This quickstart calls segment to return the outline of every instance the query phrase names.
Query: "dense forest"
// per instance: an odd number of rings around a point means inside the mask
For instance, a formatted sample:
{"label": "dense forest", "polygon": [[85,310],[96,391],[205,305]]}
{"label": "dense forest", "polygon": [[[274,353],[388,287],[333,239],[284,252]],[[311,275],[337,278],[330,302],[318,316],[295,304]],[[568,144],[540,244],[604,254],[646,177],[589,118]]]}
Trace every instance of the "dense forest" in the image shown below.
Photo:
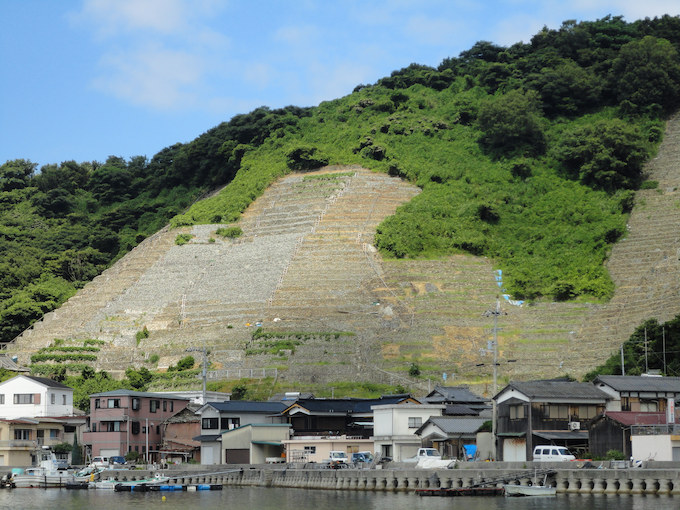
{"label": "dense forest", "polygon": [[[375,242],[386,257],[437,257],[459,252],[489,256],[503,272],[507,289],[519,299],[607,300],[614,287],[603,265],[612,244],[624,235],[627,215],[633,206],[635,188],[656,186],[643,175],[643,163],[652,156],[663,135],[664,120],[677,110],[680,95],[680,18],[666,16],[629,23],[616,16],[590,22],[565,21],[559,29],[543,29],[528,42],[505,47],[484,41],[434,67],[412,64],[370,85],[358,85],[351,95],[310,108],[257,109],[218,125],[189,143],[171,145],[152,157],[108,158],[104,163],[68,161],[39,168],[28,160],[7,161],[0,168],[0,341],[9,341],[45,313],[59,306],[86,283],[144,239],[167,224],[230,223],[279,175],[329,164],[357,164],[407,179],[424,191],[379,227]],[[211,198],[196,202],[204,194],[221,186],[225,189]]]}

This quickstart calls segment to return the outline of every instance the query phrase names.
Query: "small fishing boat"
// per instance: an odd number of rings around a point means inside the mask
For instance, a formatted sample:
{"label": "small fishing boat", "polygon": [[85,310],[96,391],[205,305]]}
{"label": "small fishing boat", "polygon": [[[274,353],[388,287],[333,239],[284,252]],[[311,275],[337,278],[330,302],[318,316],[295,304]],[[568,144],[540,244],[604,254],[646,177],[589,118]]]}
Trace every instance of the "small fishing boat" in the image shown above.
{"label": "small fishing boat", "polygon": [[506,496],[512,497],[517,496],[556,496],[556,489],[557,488],[543,485],[535,485],[527,486],[507,484],[503,486],[504,491]]}
{"label": "small fishing boat", "polygon": [[24,470],[18,470],[12,474],[11,481],[11,486],[17,488],[65,488],[69,485],[94,479],[97,475],[93,472],[85,474],[75,474],[58,468],[58,463],[55,455],[49,446],[43,446],[43,448],[37,451],[38,465]]}
{"label": "small fishing boat", "polygon": [[[134,491],[147,491],[149,486],[167,483],[170,478],[157,472],[154,477],[135,480],[122,481],[112,478],[91,482],[90,482],[89,487],[93,489],[101,489],[108,490],[125,491],[129,492]],[[115,488],[119,485],[119,489]]]}

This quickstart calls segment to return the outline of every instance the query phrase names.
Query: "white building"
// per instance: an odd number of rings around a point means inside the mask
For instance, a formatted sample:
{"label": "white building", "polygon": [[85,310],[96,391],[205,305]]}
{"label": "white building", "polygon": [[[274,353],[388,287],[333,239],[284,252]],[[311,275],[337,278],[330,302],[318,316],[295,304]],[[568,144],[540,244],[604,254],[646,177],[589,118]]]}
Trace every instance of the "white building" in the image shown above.
{"label": "white building", "polygon": [[432,416],[442,416],[445,405],[421,404],[402,403],[395,404],[371,406],[374,416],[374,434],[373,438],[375,451],[384,458],[389,457],[398,462],[415,455],[421,444],[421,438],[414,433]]}
{"label": "white building", "polygon": [[0,417],[5,419],[22,418],[57,417],[73,416],[73,389],[63,384],[47,378],[24,375],[18,375],[12,378],[0,383]]}

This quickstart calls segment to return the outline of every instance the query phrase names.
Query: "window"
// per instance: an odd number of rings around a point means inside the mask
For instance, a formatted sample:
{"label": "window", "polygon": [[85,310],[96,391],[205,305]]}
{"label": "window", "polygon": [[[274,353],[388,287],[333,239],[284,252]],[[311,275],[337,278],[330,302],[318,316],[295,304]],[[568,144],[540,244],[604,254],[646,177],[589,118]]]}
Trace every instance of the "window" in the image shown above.
{"label": "window", "polygon": [[14,432],[14,439],[17,440],[30,440],[31,438],[31,430],[29,429],[15,429]]}
{"label": "window", "polygon": [[578,408],[578,419],[591,419],[597,417],[597,406],[593,405],[579,405]]}
{"label": "window", "polygon": [[5,396],[4,394],[0,394],[0,405],[4,405],[5,403]]}
{"label": "window", "polygon": [[59,430],[57,429],[50,429],[50,439],[58,439],[59,437]]}
{"label": "window", "polygon": [[218,429],[219,425],[219,421],[218,418],[203,418],[202,421],[202,428],[205,429]]}
{"label": "window", "polygon": [[174,412],[174,402],[172,401],[170,401],[170,412]]}
{"label": "window", "polygon": [[509,406],[509,410],[510,418],[511,420],[524,419],[525,415],[524,414],[524,405],[520,404],[516,405],[513,405]]}
{"label": "window", "polygon": [[221,418],[220,423],[221,421],[220,428],[223,430],[231,430],[240,426],[240,418]]}
{"label": "window", "polygon": [[165,400],[163,400],[163,411],[166,412],[167,410],[167,403],[169,403]]}
{"label": "window", "polygon": [[97,428],[96,423],[92,423],[91,426],[91,431],[93,432],[97,432]]}
{"label": "window", "polygon": [[14,394],[14,404],[30,404],[34,403],[34,395],[32,394]]}
{"label": "window", "polygon": [[118,432],[122,429],[120,429],[120,423],[122,423],[118,421],[115,421],[111,422],[104,422],[106,429],[104,429],[108,432]]}
{"label": "window", "polygon": [[316,446],[304,446],[304,452],[310,454],[316,454]]}
{"label": "window", "polygon": [[56,402],[56,394],[53,393],[50,395],[51,399],[51,403],[53,406]]}
{"label": "window", "polygon": [[160,426],[158,425],[156,425],[156,434],[159,435],[160,435]]}
{"label": "window", "polygon": [[150,400],[150,412],[155,413],[156,413],[159,407],[160,401],[158,400]]}
{"label": "window", "polygon": [[543,415],[545,419],[562,420],[567,420],[569,417],[569,405],[551,405],[547,404],[542,406]]}
{"label": "window", "polygon": [[140,399],[137,397],[133,397],[132,400],[132,409],[135,410],[139,410],[140,408]]}
{"label": "window", "polygon": [[120,408],[120,399],[108,399],[108,408]]}
{"label": "window", "polygon": [[100,399],[95,399],[94,404],[95,409],[99,409],[100,407]]}
{"label": "window", "polygon": [[63,394],[62,397],[62,405],[67,405],[67,398],[66,394]]}
{"label": "window", "polygon": [[422,417],[409,417],[408,420],[408,428],[417,428],[421,426],[422,424]]}
{"label": "window", "polygon": [[642,400],[640,402],[640,411],[643,412],[657,412],[658,410],[658,402],[649,400],[650,401]]}
{"label": "window", "polygon": [[136,434],[135,435],[140,433],[140,423],[138,422],[132,422],[131,430],[132,434]]}

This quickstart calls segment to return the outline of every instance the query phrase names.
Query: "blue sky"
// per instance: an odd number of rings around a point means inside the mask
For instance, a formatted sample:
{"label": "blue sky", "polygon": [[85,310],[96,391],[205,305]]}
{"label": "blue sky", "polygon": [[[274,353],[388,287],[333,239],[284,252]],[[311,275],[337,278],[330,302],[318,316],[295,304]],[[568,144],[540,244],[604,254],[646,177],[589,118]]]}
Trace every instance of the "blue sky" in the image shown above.
{"label": "blue sky", "polygon": [[519,41],[528,41],[541,27],[558,28],[564,19],[593,20],[609,15],[622,15],[628,21],[667,14],[680,15],[680,3],[676,0],[573,0],[569,1],[535,0],[99,0],[0,0],[0,63],[3,71],[0,83],[0,163],[20,157],[41,165],[66,161],[104,161],[110,154],[127,158],[138,155],[151,156],[175,142],[187,142],[221,122],[263,105],[275,108],[288,105],[311,106],[349,93],[358,83],[371,83],[413,62],[434,66],[483,39],[507,46]]}

